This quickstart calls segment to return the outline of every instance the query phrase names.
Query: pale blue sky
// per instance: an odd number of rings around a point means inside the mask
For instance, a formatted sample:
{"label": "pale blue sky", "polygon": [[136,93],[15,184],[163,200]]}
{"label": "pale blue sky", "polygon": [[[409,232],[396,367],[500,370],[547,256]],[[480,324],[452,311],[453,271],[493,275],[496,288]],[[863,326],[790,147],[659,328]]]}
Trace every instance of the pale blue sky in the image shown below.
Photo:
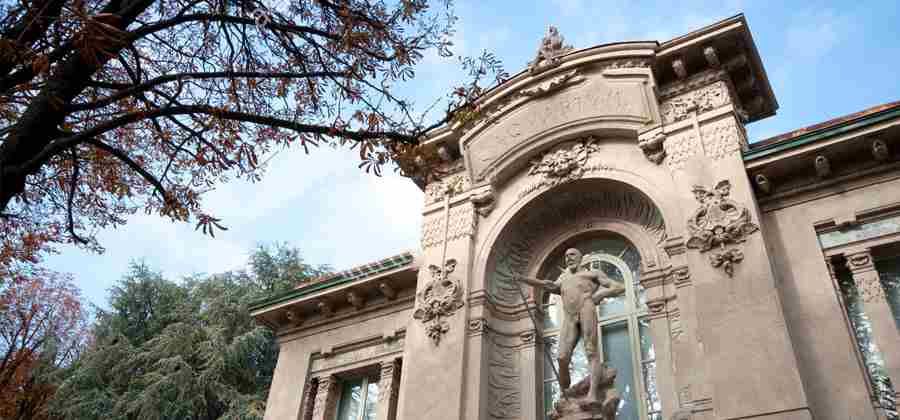
{"label": "pale blue sky", "polygon": [[[519,71],[531,57],[548,24],[557,25],[568,42],[578,48],[616,41],[639,40],[663,41],[741,12],[746,16],[780,107],[776,115],[748,126],[751,142],[900,98],[900,1],[800,2],[733,0],[705,1],[650,1],[560,0],[530,3],[523,1],[484,1],[457,1],[456,7],[460,20],[455,41],[457,54],[476,55],[486,47],[502,58],[510,74]],[[199,272],[218,272],[244,266],[249,251],[256,243],[282,241],[298,247],[308,262],[344,268],[417,247],[422,195],[411,181],[391,174],[380,179],[359,171],[353,152],[324,149],[307,156],[300,150],[289,150],[275,157],[262,182],[252,185],[237,183],[222,186],[205,198],[209,208],[231,228],[212,239],[194,231],[191,224],[175,224],[155,216],[135,215],[124,228],[100,232],[99,239],[108,250],[100,256],[69,247],[47,260],[50,268],[74,274],[87,299],[97,304],[105,304],[106,290],[125,272],[130,259],[142,258],[172,278]],[[455,61],[429,56],[417,71],[417,78],[410,88],[419,102],[425,104],[442,95],[458,74]]]}

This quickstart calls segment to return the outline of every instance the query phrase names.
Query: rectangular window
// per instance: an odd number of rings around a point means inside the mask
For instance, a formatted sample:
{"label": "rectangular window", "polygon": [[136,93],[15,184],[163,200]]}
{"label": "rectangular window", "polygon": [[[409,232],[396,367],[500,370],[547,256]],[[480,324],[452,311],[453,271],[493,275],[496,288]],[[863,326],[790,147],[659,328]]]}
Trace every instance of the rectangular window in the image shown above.
{"label": "rectangular window", "polygon": [[886,299],[892,313],[896,327],[900,332],[900,253],[891,252],[892,255],[875,259],[875,266],[880,278],[882,288],[884,290]]}
{"label": "rectangular window", "polygon": [[347,380],[342,383],[340,400],[338,410],[337,420],[375,420],[379,390],[378,381],[366,377],[353,380]]}
{"label": "rectangular window", "polygon": [[867,374],[873,387],[874,398],[878,407],[884,409],[889,420],[900,420],[897,414],[894,398],[894,387],[885,369],[883,356],[873,338],[872,326],[868,316],[865,312],[862,299],[850,272],[845,268],[842,262],[831,261],[835,268],[835,274],[857,346],[864,363]]}

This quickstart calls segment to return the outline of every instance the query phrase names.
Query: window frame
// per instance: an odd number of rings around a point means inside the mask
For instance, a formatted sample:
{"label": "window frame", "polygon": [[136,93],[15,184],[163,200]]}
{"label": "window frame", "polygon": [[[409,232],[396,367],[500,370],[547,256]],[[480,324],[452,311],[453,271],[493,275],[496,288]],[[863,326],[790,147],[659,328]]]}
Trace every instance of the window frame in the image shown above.
{"label": "window frame", "polygon": [[[346,385],[353,383],[359,382],[361,387],[360,408],[358,413],[353,420],[365,420],[366,409],[366,405],[368,401],[369,393],[369,385],[374,384],[380,388],[381,382],[380,377],[371,374],[349,377],[339,378],[338,381],[340,391],[335,399],[334,420],[339,420],[342,418],[341,413]],[[372,401],[376,408],[376,417],[379,403],[378,396],[376,396],[374,401]],[[383,391],[379,389],[379,393]]]}

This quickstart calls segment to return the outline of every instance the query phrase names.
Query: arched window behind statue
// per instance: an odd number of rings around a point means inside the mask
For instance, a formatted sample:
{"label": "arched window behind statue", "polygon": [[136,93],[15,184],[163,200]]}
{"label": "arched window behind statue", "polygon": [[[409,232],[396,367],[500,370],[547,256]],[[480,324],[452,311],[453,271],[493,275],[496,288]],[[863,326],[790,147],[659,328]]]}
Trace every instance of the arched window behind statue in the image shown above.
{"label": "arched window behind statue", "polygon": [[[615,385],[621,396],[621,400],[617,420],[661,420],[661,405],[656,388],[656,375],[655,351],[651,342],[644,291],[639,282],[641,259],[638,249],[622,236],[609,232],[592,232],[571,238],[553,251],[540,269],[539,278],[556,279],[562,271],[563,254],[567,248],[578,248],[584,255],[582,266],[603,271],[610,279],[623,283],[626,290],[625,294],[605,299],[598,307],[598,320],[601,338],[598,346],[605,362],[618,370]],[[558,354],[558,338],[561,307],[558,303],[559,295],[546,295],[544,302],[545,323],[544,328],[544,337],[551,346],[551,359],[555,365]],[[560,394],[558,382],[553,369],[545,357],[544,378],[544,407],[546,412],[550,411]],[[583,343],[579,342],[572,360],[572,384],[576,383],[589,373],[589,364],[583,352]]]}

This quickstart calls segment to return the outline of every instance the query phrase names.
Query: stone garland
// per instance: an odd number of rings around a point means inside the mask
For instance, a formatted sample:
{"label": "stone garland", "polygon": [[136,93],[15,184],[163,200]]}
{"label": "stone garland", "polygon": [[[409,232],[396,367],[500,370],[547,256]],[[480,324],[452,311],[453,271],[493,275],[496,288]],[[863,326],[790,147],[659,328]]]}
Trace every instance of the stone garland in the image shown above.
{"label": "stone garland", "polygon": [[417,293],[418,308],[413,312],[413,318],[421,321],[425,327],[426,333],[435,345],[439,344],[443,336],[449,329],[449,323],[444,319],[450,316],[463,306],[462,295],[462,289],[458,281],[448,275],[455,270],[457,262],[454,258],[446,261],[444,268],[432,264],[428,267],[432,278],[421,291]]}
{"label": "stone garland", "polygon": [[599,143],[597,139],[589,136],[581,140],[564,143],[544,153],[538,158],[531,161],[527,175],[536,180],[519,192],[519,199],[537,190],[549,188],[565,183],[582,178],[589,172],[601,170],[615,170],[611,166],[595,159],[599,150]]}
{"label": "stone garland", "polygon": [[686,246],[691,249],[697,249],[702,253],[712,251],[708,257],[711,265],[716,268],[721,267],[729,277],[733,276],[734,267],[743,260],[743,254],[741,250],[735,247],[727,248],[728,245],[734,245],[744,242],[748,236],[758,230],[758,226],[750,221],[749,209],[728,198],[731,186],[729,180],[723,180],[716,184],[713,189],[709,190],[701,186],[694,186],[693,191],[696,199],[700,204],[688,221],[687,226],[689,237]]}

